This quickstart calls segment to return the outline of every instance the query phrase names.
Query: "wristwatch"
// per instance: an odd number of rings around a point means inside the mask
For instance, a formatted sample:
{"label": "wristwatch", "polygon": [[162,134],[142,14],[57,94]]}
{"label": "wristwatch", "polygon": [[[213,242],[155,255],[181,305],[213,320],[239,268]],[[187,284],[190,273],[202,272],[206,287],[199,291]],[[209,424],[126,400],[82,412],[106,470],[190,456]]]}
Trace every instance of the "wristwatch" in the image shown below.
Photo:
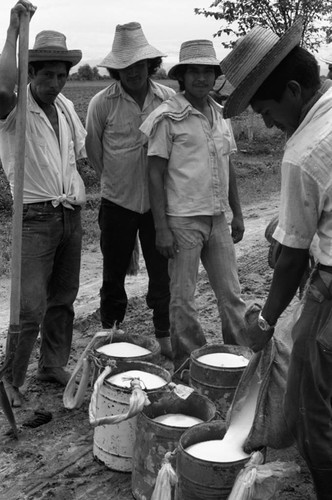
{"label": "wristwatch", "polygon": [[261,330],[266,331],[270,331],[268,330],[274,329],[275,325],[270,325],[267,321],[262,315],[261,310],[258,317],[258,326],[259,326]]}

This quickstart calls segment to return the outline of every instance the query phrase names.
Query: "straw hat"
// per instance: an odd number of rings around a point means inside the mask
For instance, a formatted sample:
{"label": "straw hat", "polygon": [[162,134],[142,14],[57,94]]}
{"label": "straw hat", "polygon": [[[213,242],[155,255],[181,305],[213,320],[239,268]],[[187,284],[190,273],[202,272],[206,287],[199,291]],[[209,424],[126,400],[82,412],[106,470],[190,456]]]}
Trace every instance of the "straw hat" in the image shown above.
{"label": "straw hat", "polygon": [[123,25],[117,25],[111,52],[108,54],[98,66],[118,70],[124,69],[139,61],[147,59],[153,59],[159,57],[163,57],[167,56],[149,44],[142,30],[140,23],[136,22],[131,22]]}
{"label": "straw hat", "polygon": [[67,48],[65,35],[57,31],[45,30],[37,34],[34,45],[32,50],[29,50],[29,62],[44,61],[59,61],[70,62],[72,66],[76,65],[82,58],[82,54],[81,50],[68,50]]}
{"label": "straw hat", "polygon": [[247,34],[243,38],[239,39],[232,51],[220,63],[221,69],[227,79],[233,86],[234,90],[226,101],[224,107],[224,117],[228,118],[239,114],[245,110],[254,95],[266,79],[294,47],[298,45],[302,36],[302,19],[300,16],[285,33],[282,37],[278,37],[272,30],[261,27],[255,27]]}
{"label": "straw hat", "polygon": [[173,79],[177,79],[178,70],[181,66],[186,65],[192,64],[203,65],[207,65],[216,67],[217,71],[217,76],[221,75],[221,71],[219,61],[217,60],[215,50],[211,41],[203,39],[197,40],[192,40],[182,43],[180,50],[179,59],[179,63],[174,66],[169,70],[168,74],[169,78]]}

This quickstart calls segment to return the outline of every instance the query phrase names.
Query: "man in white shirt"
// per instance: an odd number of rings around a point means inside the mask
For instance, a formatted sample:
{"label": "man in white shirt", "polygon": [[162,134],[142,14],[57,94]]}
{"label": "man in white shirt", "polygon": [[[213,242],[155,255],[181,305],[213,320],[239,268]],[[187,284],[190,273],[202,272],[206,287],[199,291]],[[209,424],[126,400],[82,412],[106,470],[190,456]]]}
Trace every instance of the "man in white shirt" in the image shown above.
{"label": "man in white shirt", "polygon": [[[66,82],[70,68],[81,60],[82,54],[80,50],[67,50],[65,35],[54,31],[43,31],[37,35],[33,49],[29,51],[29,84],[27,89],[26,152],[23,198],[22,256],[20,330],[17,345],[13,346],[10,336],[6,355],[10,357],[9,369],[5,376],[5,386],[12,406],[21,406],[22,400],[19,388],[23,385],[31,353],[37,336],[41,333],[41,344],[37,379],[66,385],[71,375],[64,369],[68,361],[71,347],[74,313],[73,304],[78,292],[82,235],[80,211],[85,199],[84,185],[76,167],[76,159],[85,156],[85,131],[71,103],[60,93]],[[14,91],[17,77],[16,53],[20,16],[26,10],[32,17],[36,8],[27,0],[21,0],[11,9],[10,22],[4,47],[0,59],[0,142],[1,160],[13,193],[15,144],[15,131],[17,112],[17,97]]]}
{"label": "man in white shirt", "polygon": [[101,179],[101,204],[99,218],[101,233],[100,243],[103,256],[103,281],[100,293],[100,307],[101,321],[104,328],[112,328],[114,324],[119,325],[124,319],[127,306],[127,297],[125,289],[125,277],[138,234],[149,278],[148,291],[146,299],[148,307],[152,309],[155,335],[161,346],[161,353],[168,357],[172,356],[169,335],[169,280],[166,260],[155,248],[155,233],[148,192],[147,161],[146,139],[139,129],[145,118],[162,102],[176,92],[150,79],[161,63],[163,54],[148,43],[139,23],[132,22],[127,24],[117,26],[111,52],[106,57],[100,65],[107,68],[114,79],[110,85],[93,97],[88,107],[86,148],[89,160]]}
{"label": "man in white shirt", "polygon": [[281,195],[278,225],[273,236],[282,246],[280,254],[275,265],[272,283],[266,302],[256,319],[243,335],[243,342],[255,351],[261,350],[271,338],[277,321],[294,296],[307,266],[311,242],[317,237],[316,268],[311,276],[300,317],[292,329],[293,345],[288,375],[284,407],[285,419],[310,470],[319,500],[330,500],[332,488],[332,250],[332,85],[330,81],[320,82],[318,64],[313,55],[299,45],[302,37],[302,23],[299,18],[280,38],[270,30],[257,26],[241,39],[230,54],[221,62],[222,70],[235,89],[225,104],[225,116],[230,117],[239,114],[250,104],[255,112],[261,115],[268,128],[275,126],[287,133],[287,140],[281,167]]}
{"label": "man in white shirt", "polygon": [[[156,228],[156,244],[160,252],[169,259],[169,267],[171,294],[170,312],[171,336],[175,369],[179,369],[188,359],[192,351],[204,345],[206,341],[195,306],[195,293],[200,260],[206,270],[210,283],[216,296],[221,320],[222,338],[225,344],[237,344],[244,325],[245,304],[241,297],[234,244],[242,239],[244,231],[242,212],[238,195],[235,175],[230,158],[236,147],[230,122],[223,119],[222,108],[209,95],[221,70],[211,40],[190,40],[182,44],[180,52],[180,62],[169,70],[169,76],[178,80],[182,91],[159,106],[143,124],[141,129],[149,138],[148,148],[151,204]],[[228,226],[226,211],[230,205],[232,212],[231,233]]]}

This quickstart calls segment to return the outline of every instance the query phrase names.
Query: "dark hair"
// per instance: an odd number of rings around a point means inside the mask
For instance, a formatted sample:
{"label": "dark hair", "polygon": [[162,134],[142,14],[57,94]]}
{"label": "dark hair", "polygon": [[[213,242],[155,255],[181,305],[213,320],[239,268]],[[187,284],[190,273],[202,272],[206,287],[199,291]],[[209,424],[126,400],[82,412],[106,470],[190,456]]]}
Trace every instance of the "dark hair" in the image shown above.
{"label": "dark hair", "polygon": [[62,62],[66,65],[67,77],[68,75],[70,70],[72,66],[72,65],[70,62],[66,61],[59,61],[52,60],[48,61],[35,61],[29,62],[29,66],[30,65],[34,68],[34,72],[36,73],[42,69],[43,69],[45,65],[49,63],[53,64],[57,63]]}
{"label": "dark hair", "polygon": [[[162,59],[161,57],[157,57],[152,59],[147,59],[148,65],[148,77],[151,77],[160,67],[162,63]],[[110,76],[116,80],[120,80],[120,76],[119,71],[115,69],[107,68],[108,71]]]}
{"label": "dark hair", "polygon": [[[187,63],[176,68],[175,75],[174,75],[179,84],[179,90],[184,92],[185,88],[183,80],[184,75],[188,67]],[[215,69],[215,76],[216,80],[217,78],[220,74],[220,72],[216,66]]]}
{"label": "dark hair", "polygon": [[288,83],[293,80],[299,83],[302,88],[315,92],[320,85],[319,67],[315,57],[302,47],[296,46],[282,61],[272,72],[259,88],[251,100],[251,102],[258,100],[270,100],[280,101]]}

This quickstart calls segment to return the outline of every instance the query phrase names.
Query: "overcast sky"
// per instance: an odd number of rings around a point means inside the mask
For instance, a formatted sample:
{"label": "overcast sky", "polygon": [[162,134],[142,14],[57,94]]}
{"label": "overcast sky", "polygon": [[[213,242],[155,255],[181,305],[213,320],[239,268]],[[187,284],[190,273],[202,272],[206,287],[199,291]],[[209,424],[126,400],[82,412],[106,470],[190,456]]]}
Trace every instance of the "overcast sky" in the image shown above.
{"label": "overcast sky", "polygon": [[[41,0],[33,3],[38,7],[30,25],[30,48],[32,48],[36,34],[40,31],[46,29],[52,29],[64,33],[67,37],[67,45],[69,49],[81,49],[83,53],[83,59],[79,65],[87,63],[93,66],[99,63],[111,49],[116,25],[134,21],[140,22],[146,37],[150,44],[168,55],[165,59],[167,66],[178,62],[179,49],[182,41],[199,38],[206,38],[213,41],[219,59],[223,58],[227,53],[223,48],[219,38],[213,38],[213,34],[219,29],[219,21],[200,15],[195,15],[194,7],[209,7],[213,0],[65,0]],[[10,10],[16,1],[0,0],[0,53],[5,40],[9,20]]]}
{"label": "overcast sky", "polygon": [[[179,49],[182,42],[190,39],[205,38],[212,40],[216,50],[217,56],[220,60],[229,52],[223,48],[219,37],[213,38],[213,34],[219,29],[220,23],[216,19],[194,14],[194,7],[201,7],[208,8],[214,0],[43,0],[33,3],[38,7],[30,25],[30,48],[32,48],[36,34],[45,29],[52,29],[64,33],[67,37],[67,45],[69,49],[81,49],[83,53],[83,58],[79,65],[87,63],[93,66],[97,65],[111,50],[116,25],[134,21],[140,22],[149,43],[169,56],[163,60],[166,68],[178,62]],[[0,0],[0,53],[5,41],[11,8],[16,1]],[[322,74],[327,73],[327,65],[319,59]]]}

